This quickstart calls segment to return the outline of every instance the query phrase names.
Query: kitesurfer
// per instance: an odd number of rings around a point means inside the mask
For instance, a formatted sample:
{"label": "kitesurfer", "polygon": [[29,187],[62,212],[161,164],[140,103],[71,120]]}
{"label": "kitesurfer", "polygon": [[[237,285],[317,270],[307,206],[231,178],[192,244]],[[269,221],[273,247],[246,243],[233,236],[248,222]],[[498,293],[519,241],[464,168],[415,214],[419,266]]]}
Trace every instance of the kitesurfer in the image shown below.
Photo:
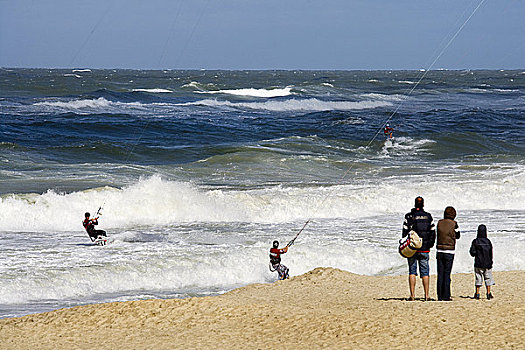
{"label": "kitesurfer", "polygon": [[270,263],[273,269],[272,271],[277,271],[279,276],[279,280],[283,280],[289,278],[288,274],[289,270],[285,265],[281,264],[281,259],[280,255],[286,253],[289,247],[287,246],[279,250],[279,241],[275,240],[271,249],[270,250]]}
{"label": "kitesurfer", "polygon": [[105,237],[107,236],[105,231],[103,230],[96,230],[94,225],[98,225],[98,217],[94,218],[90,218],[90,213],[86,211],[85,215],[85,219],[82,223],[91,240],[91,241],[95,241],[99,236],[103,236]]}
{"label": "kitesurfer", "polygon": [[417,267],[419,264],[419,271],[423,284],[425,296],[425,300],[430,300],[429,295],[429,258],[430,248],[434,246],[436,236],[435,227],[431,214],[423,210],[424,204],[424,199],[419,196],[415,200],[415,207],[410,212],[405,215],[403,226],[402,237],[407,236],[411,230],[416,232],[422,240],[422,245],[412,257],[408,258],[409,276],[410,300],[415,300],[415,290],[417,271]]}
{"label": "kitesurfer", "polygon": [[390,127],[388,123],[387,123],[384,129],[384,134],[387,138],[391,139],[393,138],[393,134],[394,128]]}

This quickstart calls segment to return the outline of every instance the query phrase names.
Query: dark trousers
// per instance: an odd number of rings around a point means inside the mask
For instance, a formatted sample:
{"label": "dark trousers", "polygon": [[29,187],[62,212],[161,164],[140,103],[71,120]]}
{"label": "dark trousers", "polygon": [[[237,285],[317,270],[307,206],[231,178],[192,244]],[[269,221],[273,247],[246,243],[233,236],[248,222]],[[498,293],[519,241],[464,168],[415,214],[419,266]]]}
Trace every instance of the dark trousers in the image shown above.
{"label": "dark trousers", "polygon": [[437,252],[437,292],[438,300],[450,300],[451,296],[450,287],[451,279],[450,277],[452,269],[454,257],[454,254],[452,254]]}
{"label": "dark trousers", "polygon": [[100,236],[104,236],[107,237],[106,232],[103,230],[93,230],[89,232],[88,233],[88,234],[90,237],[92,241],[93,241]]}

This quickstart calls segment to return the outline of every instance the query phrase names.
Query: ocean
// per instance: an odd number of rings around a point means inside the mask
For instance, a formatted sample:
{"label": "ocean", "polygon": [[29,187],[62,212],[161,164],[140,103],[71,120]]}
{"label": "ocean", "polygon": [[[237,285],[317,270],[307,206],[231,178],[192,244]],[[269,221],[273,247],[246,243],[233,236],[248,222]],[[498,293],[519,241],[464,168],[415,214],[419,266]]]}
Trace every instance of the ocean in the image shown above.
{"label": "ocean", "polygon": [[[485,224],[494,246],[494,270],[525,270],[525,70],[487,71],[240,71],[0,69],[0,76],[0,317],[11,317],[85,304],[157,298],[180,298],[218,294],[253,283],[273,283],[278,277],[268,269],[268,251],[275,238],[285,245],[310,220],[283,259],[293,277],[317,267],[333,267],[364,275],[398,275],[407,273],[407,262],[397,251],[404,214],[412,209],[415,196],[424,196],[426,209],[438,222],[446,206],[455,206],[462,237],[458,240],[453,273],[473,272],[473,260],[467,252],[479,224]],[[107,246],[93,246],[81,224],[85,211],[95,213],[102,206],[98,229],[106,230],[111,241]],[[387,120],[395,130],[393,144],[386,142],[381,128]],[[431,252],[431,274],[436,272],[435,251]]]}

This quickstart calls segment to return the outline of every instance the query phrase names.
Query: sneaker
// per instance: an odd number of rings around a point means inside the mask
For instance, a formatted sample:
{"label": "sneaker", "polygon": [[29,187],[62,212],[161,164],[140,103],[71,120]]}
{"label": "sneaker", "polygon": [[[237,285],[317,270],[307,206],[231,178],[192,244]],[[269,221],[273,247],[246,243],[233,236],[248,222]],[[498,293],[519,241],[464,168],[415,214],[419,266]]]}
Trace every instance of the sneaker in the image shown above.
{"label": "sneaker", "polygon": [[487,296],[487,300],[493,299],[494,298],[492,294],[490,293],[488,293]]}
{"label": "sneaker", "polygon": [[479,301],[480,297],[480,294],[476,293],[475,295],[474,293],[474,299],[478,299]]}

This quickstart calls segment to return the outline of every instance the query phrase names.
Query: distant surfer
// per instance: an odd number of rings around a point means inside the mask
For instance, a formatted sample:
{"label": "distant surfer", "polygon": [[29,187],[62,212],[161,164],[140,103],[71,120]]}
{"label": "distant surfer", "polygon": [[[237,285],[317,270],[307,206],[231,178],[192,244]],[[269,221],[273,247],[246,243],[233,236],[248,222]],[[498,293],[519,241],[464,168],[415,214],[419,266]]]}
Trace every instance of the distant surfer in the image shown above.
{"label": "distant surfer", "polygon": [[393,138],[393,134],[394,128],[390,127],[388,123],[387,123],[384,129],[384,134],[388,139],[392,139]]}
{"label": "distant surfer", "polygon": [[279,243],[277,240],[273,242],[273,246],[270,250],[270,257],[271,271],[277,271],[279,276],[279,280],[283,280],[289,278],[289,273],[288,275],[289,269],[285,265],[281,264],[281,259],[280,255],[286,253],[289,247],[287,246],[279,250]]}
{"label": "distant surfer", "polygon": [[90,218],[90,213],[86,211],[85,215],[85,219],[82,223],[92,242],[93,241],[94,241],[101,236],[107,237],[105,230],[96,230],[94,225],[98,225],[98,217],[94,218]]}

